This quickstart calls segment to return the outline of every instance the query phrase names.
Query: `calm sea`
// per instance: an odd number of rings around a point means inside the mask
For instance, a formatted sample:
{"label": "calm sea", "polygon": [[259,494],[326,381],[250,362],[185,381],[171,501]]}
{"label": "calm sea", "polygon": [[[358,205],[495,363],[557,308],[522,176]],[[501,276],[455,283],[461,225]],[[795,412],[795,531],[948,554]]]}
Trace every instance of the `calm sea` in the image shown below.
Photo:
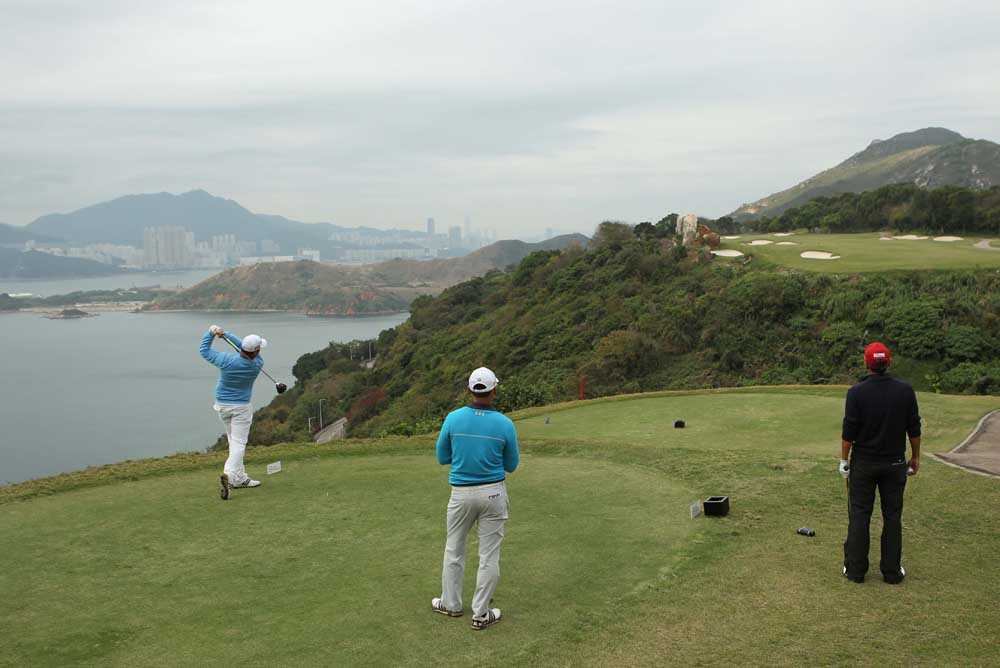
{"label": "calm sea", "polygon": [[147,287],[155,285],[165,288],[186,288],[220,272],[219,268],[170,272],[141,272],[102,277],[69,279],[12,279],[0,278],[0,293],[30,293],[35,296],[44,297],[66,294],[76,291],[123,289],[135,287]]}
{"label": "calm sea", "polygon": [[[258,333],[270,342],[264,354],[266,370],[278,380],[292,386],[291,367],[300,355],[323,348],[330,342],[369,338],[406,320],[406,315],[365,318],[317,318],[288,314],[129,313],[107,312],[95,317],[76,320],[49,320],[36,313],[0,313],[0,481],[14,482],[116,461],[204,450],[224,431],[212,408],[217,370],[201,358],[198,351],[201,336],[210,324],[217,324],[240,335]],[[258,409],[275,397],[274,385],[261,374],[254,389],[253,404]],[[214,348],[221,350],[224,343],[216,342]]]}

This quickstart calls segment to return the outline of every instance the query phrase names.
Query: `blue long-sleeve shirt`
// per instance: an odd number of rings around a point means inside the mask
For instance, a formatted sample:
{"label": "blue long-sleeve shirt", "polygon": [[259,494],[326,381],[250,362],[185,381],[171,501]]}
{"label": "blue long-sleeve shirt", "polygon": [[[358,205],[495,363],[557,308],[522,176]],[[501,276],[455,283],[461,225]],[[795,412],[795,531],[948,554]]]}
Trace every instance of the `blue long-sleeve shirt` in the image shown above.
{"label": "blue long-sleeve shirt", "polygon": [[513,422],[508,418],[491,407],[472,405],[452,411],[445,419],[437,442],[436,452],[439,465],[451,464],[449,484],[461,486],[486,484],[505,480],[505,474],[515,471],[519,462],[518,440]]}
{"label": "blue long-sleeve shirt", "polygon": [[[216,402],[224,404],[249,404],[251,400],[253,385],[263,366],[264,360],[259,354],[253,359],[247,359],[235,352],[227,353],[212,350],[211,346],[215,336],[209,331],[204,334],[201,342],[200,351],[202,357],[220,369],[220,375],[215,392]],[[227,332],[224,336],[239,348],[243,340]]]}

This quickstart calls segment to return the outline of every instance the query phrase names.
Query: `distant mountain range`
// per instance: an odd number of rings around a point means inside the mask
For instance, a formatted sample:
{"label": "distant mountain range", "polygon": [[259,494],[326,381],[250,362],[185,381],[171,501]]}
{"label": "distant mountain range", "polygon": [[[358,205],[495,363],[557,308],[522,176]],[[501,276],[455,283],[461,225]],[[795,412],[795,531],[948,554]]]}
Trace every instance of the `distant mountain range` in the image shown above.
{"label": "distant mountain range", "polygon": [[23,227],[19,227],[6,224],[0,223],[0,246],[15,246],[20,247],[27,241],[32,240],[36,240],[40,242],[51,242],[56,240],[50,237],[32,232]]}
{"label": "distant mountain range", "polygon": [[958,133],[944,128],[926,128],[916,131],[899,134],[887,140],[875,140],[867,148],[834,167],[824,171],[788,189],[744,205],[728,215],[739,221],[780,214],[790,208],[800,206],[813,198],[848,192],[861,192],[896,183],[912,183],[924,188],[934,188],[945,185],[958,185],[976,189],[986,189],[1000,184],[1000,145],[991,141],[967,139]]}
{"label": "distant mountain range", "polygon": [[571,234],[532,244],[516,240],[500,241],[459,258],[420,261],[399,259],[371,265],[353,266],[319,264],[309,261],[258,264],[230,269],[211,277],[188,289],[162,298],[147,306],[145,310],[278,310],[299,311],[319,315],[359,315],[405,311],[413,299],[423,294],[435,294],[452,285],[518,263],[530,253],[541,250],[560,250],[575,244],[584,245],[590,240],[583,235]]}
{"label": "distant mountain range", "polygon": [[40,234],[78,244],[97,243],[115,243],[142,247],[145,227],[169,225],[179,226],[193,231],[198,239],[205,239],[214,235],[235,234],[241,240],[258,242],[266,239],[276,241],[284,253],[289,254],[303,246],[326,250],[330,233],[345,229],[329,223],[303,223],[279,216],[253,213],[234,201],[214,196],[201,189],[177,195],[166,193],[129,195],[64,214],[51,214],[40,217],[23,228],[30,233]]}
{"label": "distant mountain range", "polygon": [[0,247],[0,278],[34,279],[39,278],[72,278],[109,275],[121,273],[121,270],[116,267],[87,259],[57,256],[37,251],[22,252],[18,249]]}

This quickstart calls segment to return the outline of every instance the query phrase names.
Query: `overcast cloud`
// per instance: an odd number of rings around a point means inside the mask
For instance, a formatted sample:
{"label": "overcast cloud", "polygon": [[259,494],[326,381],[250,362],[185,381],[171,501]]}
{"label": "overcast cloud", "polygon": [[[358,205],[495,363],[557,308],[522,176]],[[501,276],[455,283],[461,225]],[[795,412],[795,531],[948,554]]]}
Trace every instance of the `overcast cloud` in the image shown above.
{"label": "overcast cloud", "polygon": [[947,127],[970,137],[1000,141],[1000,2],[591,2],[455,2],[438,0],[341,2],[182,0],[0,0],[0,221],[16,224],[131,193],[204,189],[264,213],[348,225],[417,228],[431,215],[444,227],[470,216],[474,224],[510,236],[533,236],[545,227],[589,233],[601,219],[653,220],[673,210],[717,216],[831,166],[876,139],[930,125]]}

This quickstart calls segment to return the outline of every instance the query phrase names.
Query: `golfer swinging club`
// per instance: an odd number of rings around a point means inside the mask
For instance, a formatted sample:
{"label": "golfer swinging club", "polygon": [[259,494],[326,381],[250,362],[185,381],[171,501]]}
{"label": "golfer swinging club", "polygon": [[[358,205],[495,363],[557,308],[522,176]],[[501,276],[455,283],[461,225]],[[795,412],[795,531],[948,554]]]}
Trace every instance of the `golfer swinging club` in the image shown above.
{"label": "golfer swinging club", "polygon": [[[251,398],[253,385],[263,366],[264,360],[259,356],[260,350],[267,346],[267,341],[254,333],[241,339],[216,325],[212,325],[202,338],[200,349],[201,356],[220,369],[220,376],[216,387],[214,408],[225,426],[229,449],[229,456],[225,463],[221,481],[220,495],[223,500],[228,500],[231,488],[250,488],[259,486],[260,482],[249,477],[244,468],[244,455],[253,417]],[[211,349],[213,337],[226,338],[241,350],[239,354],[218,352]]]}
{"label": "golfer swinging club", "polygon": [[498,380],[490,369],[484,367],[474,370],[468,380],[469,391],[472,395],[472,404],[451,412],[445,419],[437,442],[436,453],[439,464],[450,465],[451,494],[447,509],[447,536],[443,564],[441,598],[432,598],[432,610],[450,617],[463,615],[462,593],[467,535],[474,524],[478,524],[479,564],[476,589],[472,601],[472,629],[484,629],[501,621],[501,609],[489,607],[499,578],[500,547],[504,537],[504,525],[510,512],[504,474],[513,472],[519,464],[518,442],[513,422],[492,407],[497,393]]}
{"label": "golfer swinging club", "polygon": [[[870,522],[877,488],[879,493],[883,518],[880,570],[886,583],[899,584],[907,574],[901,564],[903,499],[907,476],[917,475],[920,465],[921,423],[916,396],[911,385],[886,375],[891,361],[889,348],[876,341],[865,348],[864,355],[868,376],[850,389],[847,393],[842,435],[840,473],[848,481],[849,511],[848,535],[844,545],[843,575],[853,582],[862,583],[869,567]],[[907,462],[905,442],[908,434],[913,456]]]}

